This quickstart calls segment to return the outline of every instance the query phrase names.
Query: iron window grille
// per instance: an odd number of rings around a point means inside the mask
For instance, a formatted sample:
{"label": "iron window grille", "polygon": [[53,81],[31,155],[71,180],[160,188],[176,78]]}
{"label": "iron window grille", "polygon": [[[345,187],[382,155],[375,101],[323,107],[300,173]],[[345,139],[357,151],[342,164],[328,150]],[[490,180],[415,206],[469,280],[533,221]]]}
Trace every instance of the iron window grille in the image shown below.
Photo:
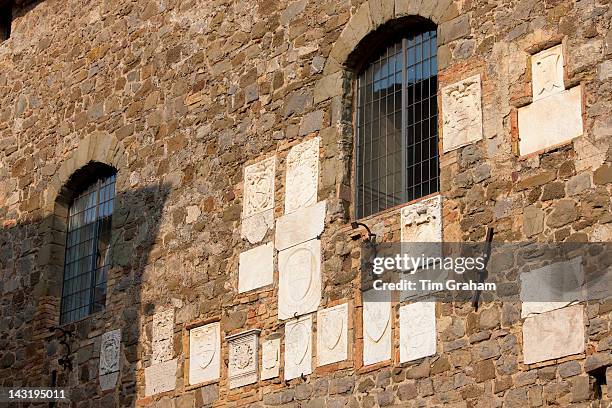
{"label": "iron window grille", "polygon": [[60,323],[64,324],[75,321],[105,308],[107,279],[110,261],[111,225],[114,204],[116,175],[112,175],[97,180],[84,191],[74,198],[69,209],[64,268]]}
{"label": "iron window grille", "polygon": [[437,102],[437,45],[435,28],[409,33],[371,60],[357,78],[357,104],[356,115],[357,135],[356,158],[356,217],[361,218],[430,194],[439,191],[439,168]]}

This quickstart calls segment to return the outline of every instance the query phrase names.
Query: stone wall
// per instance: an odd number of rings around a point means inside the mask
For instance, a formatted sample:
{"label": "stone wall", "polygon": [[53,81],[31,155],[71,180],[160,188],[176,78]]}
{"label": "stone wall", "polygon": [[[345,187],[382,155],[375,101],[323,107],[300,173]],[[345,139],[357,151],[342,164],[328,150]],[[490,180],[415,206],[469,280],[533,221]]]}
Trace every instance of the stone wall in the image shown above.
{"label": "stone wall", "polygon": [[[49,385],[52,371],[58,372],[58,385],[70,387],[78,406],[373,406],[587,406],[598,398],[593,389],[596,376],[611,379],[611,301],[590,302],[583,307],[584,352],[526,365],[520,304],[484,303],[477,312],[463,302],[436,305],[437,349],[435,355],[400,364],[400,304],[394,301],[389,326],[393,346],[390,360],[363,367],[363,305],[360,290],[361,236],[351,228],[353,145],[352,107],[354,70],[363,51],[390,22],[412,23],[410,16],[426,17],[438,25],[442,221],[444,241],[483,241],[487,224],[495,227],[497,241],[609,241],[611,237],[612,150],[610,144],[612,12],[608,1],[538,1],[296,0],[244,1],[146,0],[33,1],[15,11],[11,39],[0,44],[0,181],[0,386]],[[274,222],[294,210],[285,200],[297,186],[287,182],[291,148],[319,138],[314,200],[296,204],[300,208],[326,201],[321,246],[319,310],[347,303],[347,359],[319,367],[316,339],[319,315],[312,312],[311,373],[286,380],[284,360],[288,333],[278,315],[281,252],[273,251],[272,284],[241,292],[238,282],[240,255],[275,238]],[[93,161],[117,168],[117,207],[113,216],[113,259],[105,311],[65,327],[71,331],[71,370],[57,362],[66,352],[52,326],[58,325],[65,206],[61,195],[72,174]],[[560,94],[580,86],[581,96],[572,107],[582,121],[582,135],[562,137],[525,154],[524,109],[538,104],[531,56],[562,44],[561,90],[556,76],[551,89]],[[262,342],[280,338],[279,376],[234,388],[229,386],[229,336],[258,328],[260,366]],[[218,374],[206,372],[203,383],[189,386],[190,330],[210,324],[218,328]],[[245,212],[245,167],[275,156],[270,200]],[[398,242],[402,234],[400,207],[363,219],[384,242]],[[461,103],[449,99],[455,86],[471,101],[467,127],[453,128],[452,108],[461,112]],[[117,329],[121,329],[118,360],[113,360],[116,343]]]}

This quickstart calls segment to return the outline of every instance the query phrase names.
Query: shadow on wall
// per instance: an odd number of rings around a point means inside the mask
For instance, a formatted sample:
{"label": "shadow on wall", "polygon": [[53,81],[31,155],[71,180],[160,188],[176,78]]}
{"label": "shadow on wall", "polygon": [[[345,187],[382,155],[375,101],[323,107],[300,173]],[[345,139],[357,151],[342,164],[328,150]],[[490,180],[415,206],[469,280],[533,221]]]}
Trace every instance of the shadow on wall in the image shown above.
{"label": "shadow on wall", "polygon": [[[54,258],[45,254],[48,235],[54,233],[48,226],[53,224],[53,216],[0,229],[0,387],[27,386],[38,387],[55,385],[70,389],[70,399],[74,402],[99,400],[100,406],[134,406],[136,399],[136,363],[139,357],[138,346],[143,318],[141,314],[141,288],[142,278],[157,239],[164,207],[171,189],[169,185],[160,184],[134,190],[117,192],[112,221],[112,239],[111,268],[108,275],[106,309],[76,322],[61,326],[62,331],[53,328],[58,326],[62,278],[49,279],[51,266],[40,260]],[[99,373],[101,338],[104,333],[121,328],[120,373],[115,387],[106,391],[100,390]]]}

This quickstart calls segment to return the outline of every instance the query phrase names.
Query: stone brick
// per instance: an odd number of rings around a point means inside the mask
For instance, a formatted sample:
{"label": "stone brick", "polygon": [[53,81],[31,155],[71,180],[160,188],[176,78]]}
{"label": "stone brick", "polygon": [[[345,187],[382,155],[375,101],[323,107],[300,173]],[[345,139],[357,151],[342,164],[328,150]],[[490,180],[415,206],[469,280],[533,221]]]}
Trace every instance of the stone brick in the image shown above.
{"label": "stone brick", "polygon": [[587,174],[583,173],[578,175],[571,177],[567,183],[567,193],[571,196],[579,194],[591,187],[590,176]]}
{"label": "stone brick", "polygon": [[416,383],[415,381],[409,381],[399,385],[398,390],[398,398],[402,401],[412,400],[416,398],[418,394]]}
{"label": "stone brick", "polygon": [[578,216],[574,202],[570,200],[561,200],[556,202],[553,206],[553,210],[547,218],[546,224],[551,227],[556,228],[561,227],[567,224],[576,220]]}
{"label": "stone brick", "polygon": [[594,184],[599,185],[605,185],[612,182],[612,166],[605,164],[600,167],[594,172],[593,176],[593,180]]}
{"label": "stone brick", "polygon": [[589,375],[582,375],[572,378],[571,383],[572,402],[580,402],[588,399],[590,395],[591,391],[589,381]]}
{"label": "stone brick", "polygon": [[568,361],[570,362],[566,362],[559,365],[558,370],[559,375],[563,378],[569,377],[580,374],[581,372],[581,368],[580,364],[576,361]]}

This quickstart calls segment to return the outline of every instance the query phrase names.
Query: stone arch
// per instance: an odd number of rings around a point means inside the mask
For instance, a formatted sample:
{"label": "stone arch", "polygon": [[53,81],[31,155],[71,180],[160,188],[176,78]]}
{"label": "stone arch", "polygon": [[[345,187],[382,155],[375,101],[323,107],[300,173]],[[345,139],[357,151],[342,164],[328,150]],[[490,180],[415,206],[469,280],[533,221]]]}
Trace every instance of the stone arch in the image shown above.
{"label": "stone arch", "polygon": [[455,0],[366,0],[356,10],[332,47],[324,66],[323,75],[315,84],[314,95],[314,102],[318,103],[334,97],[343,95],[347,85],[348,73],[352,68],[352,57],[367,36],[394,20],[398,20],[406,18],[417,18],[429,20],[437,25],[439,47],[456,37],[457,26],[469,26],[469,18],[467,14],[460,16]]}
{"label": "stone arch", "polygon": [[43,209],[46,216],[53,214],[55,210],[56,202],[62,190],[74,173],[83,168],[90,162],[96,162],[108,165],[114,167],[117,171],[117,190],[121,189],[126,186],[127,176],[123,170],[127,168],[127,160],[125,150],[115,136],[101,132],[88,134],[84,139],[80,141],[78,146],[72,153],[69,158],[62,162],[61,166],[53,177],[46,189],[44,205]]}

